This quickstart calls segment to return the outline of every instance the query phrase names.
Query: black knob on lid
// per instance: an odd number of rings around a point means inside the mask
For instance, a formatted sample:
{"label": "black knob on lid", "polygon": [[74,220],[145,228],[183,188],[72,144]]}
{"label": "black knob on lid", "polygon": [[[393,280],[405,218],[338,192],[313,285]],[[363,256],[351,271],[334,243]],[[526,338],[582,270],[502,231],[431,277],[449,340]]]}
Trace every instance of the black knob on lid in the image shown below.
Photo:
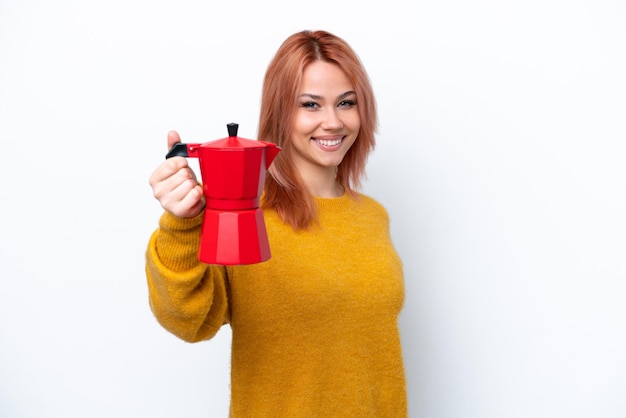
{"label": "black knob on lid", "polygon": [[228,123],[227,126],[229,137],[235,137],[237,136],[238,128],[238,124],[236,123]]}

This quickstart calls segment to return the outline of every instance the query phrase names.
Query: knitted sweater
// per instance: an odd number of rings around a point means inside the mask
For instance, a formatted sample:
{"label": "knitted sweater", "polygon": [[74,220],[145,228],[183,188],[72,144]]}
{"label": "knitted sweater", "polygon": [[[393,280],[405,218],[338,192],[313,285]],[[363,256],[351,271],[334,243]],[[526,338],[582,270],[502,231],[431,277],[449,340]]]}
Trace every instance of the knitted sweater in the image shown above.
{"label": "knitted sweater", "polygon": [[201,218],[181,219],[165,212],[149,242],[146,267],[151,309],[162,326],[185,341],[194,342],[211,338],[223,324],[230,324],[232,331],[231,386],[231,417],[385,417],[398,418],[407,416],[405,380],[397,321],[404,299],[402,266],[390,239],[388,213],[379,203],[363,194],[356,200],[346,195],[333,199],[317,198],[319,225],[309,230],[297,232],[282,222],[273,210],[263,210],[272,256],[270,260],[258,264],[223,267],[200,263],[197,258]]}

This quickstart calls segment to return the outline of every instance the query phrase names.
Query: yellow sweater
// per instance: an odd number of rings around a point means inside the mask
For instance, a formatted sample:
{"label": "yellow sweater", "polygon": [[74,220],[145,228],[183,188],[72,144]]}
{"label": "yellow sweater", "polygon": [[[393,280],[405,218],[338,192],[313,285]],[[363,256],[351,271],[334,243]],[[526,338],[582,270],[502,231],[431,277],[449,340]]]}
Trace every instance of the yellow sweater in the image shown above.
{"label": "yellow sweater", "polygon": [[363,194],[357,201],[345,195],[335,199],[317,198],[319,225],[308,231],[297,232],[282,222],[273,210],[264,210],[272,258],[260,264],[228,267],[206,265],[197,261],[201,218],[181,219],[165,212],[149,242],[146,267],[151,308],[162,326],[185,341],[194,342],[211,338],[226,322],[232,329],[231,390],[231,417],[277,418],[290,417],[383,417],[398,418],[407,416],[405,380],[397,321],[404,299],[402,266],[390,239],[388,214],[381,205]]}

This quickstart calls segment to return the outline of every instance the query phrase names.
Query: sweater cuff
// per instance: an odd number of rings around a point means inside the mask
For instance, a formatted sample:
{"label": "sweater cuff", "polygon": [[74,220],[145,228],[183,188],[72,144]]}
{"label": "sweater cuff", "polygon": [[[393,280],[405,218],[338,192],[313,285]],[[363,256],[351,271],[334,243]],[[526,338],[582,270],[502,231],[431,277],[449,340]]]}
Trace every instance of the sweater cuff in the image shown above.
{"label": "sweater cuff", "polygon": [[173,231],[186,231],[194,229],[200,227],[203,219],[204,211],[194,217],[190,218],[182,218],[174,215],[166,210],[161,217],[159,223],[161,229]]}
{"label": "sweater cuff", "polygon": [[154,247],[162,264],[172,270],[180,272],[196,268],[199,264],[198,258],[200,235],[203,216],[203,212],[192,218],[180,218],[166,211],[161,217],[159,223],[160,228],[155,232],[154,241]]}

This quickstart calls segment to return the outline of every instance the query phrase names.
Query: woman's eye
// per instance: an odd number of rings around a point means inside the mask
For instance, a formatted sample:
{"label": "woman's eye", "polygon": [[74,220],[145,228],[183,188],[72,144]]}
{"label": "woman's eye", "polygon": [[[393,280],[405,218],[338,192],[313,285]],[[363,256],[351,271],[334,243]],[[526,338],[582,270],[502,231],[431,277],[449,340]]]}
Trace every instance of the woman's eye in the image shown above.
{"label": "woman's eye", "polygon": [[356,102],[351,100],[344,100],[339,103],[339,107],[349,108],[355,106],[356,104]]}
{"label": "woman's eye", "polygon": [[318,107],[319,107],[317,103],[313,102],[302,102],[300,105],[305,108],[314,109]]}

